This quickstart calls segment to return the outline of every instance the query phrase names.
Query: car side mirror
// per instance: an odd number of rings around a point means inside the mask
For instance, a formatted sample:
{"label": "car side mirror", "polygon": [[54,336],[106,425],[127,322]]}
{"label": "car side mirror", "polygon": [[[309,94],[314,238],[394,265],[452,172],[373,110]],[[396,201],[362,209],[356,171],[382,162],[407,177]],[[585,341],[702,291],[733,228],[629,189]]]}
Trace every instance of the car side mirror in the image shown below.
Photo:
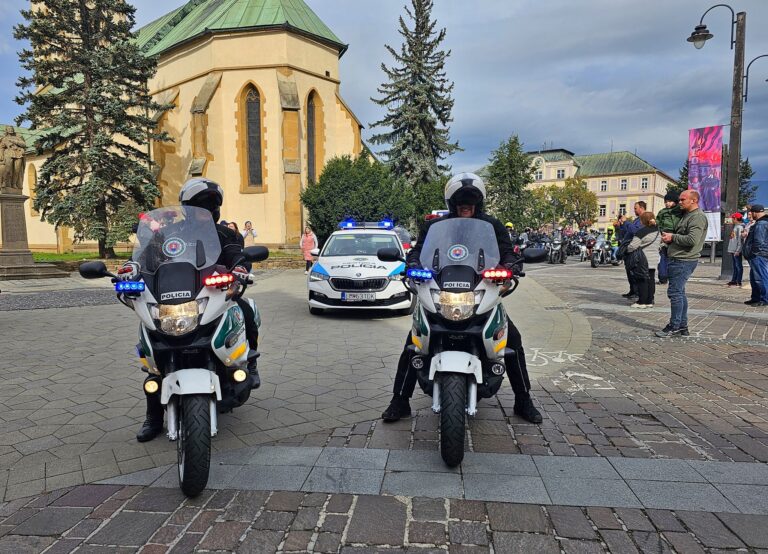
{"label": "car side mirror", "polygon": [[548,255],[546,248],[526,248],[523,252],[524,263],[538,263],[542,262],[546,260]]}
{"label": "car side mirror", "polygon": [[401,255],[400,251],[396,248],[382,248],[377,251],[377,256],[380,261],[389,262],[405,262],[404,258]]}
{"label": "car side mirror", "polygon": [[320,250],[319,248],[315,248],[310,251],[310,255],[314,257],[318,257],[320,254]]}
{"label": "car side mirror", "polygon": [[86,279],[95,279],[107,277],[114,277],[114,275],[109,272],[103,261],[93,261],[91,262],[85,262],[79,266],[79,272],[81,276]]}
{"label": "car side mirror", "polygon": [[252,263],[256,262],[260,262],[266,260],[269,256],[269,252],[268,248],[261,246],[252,246],[243,249],[243,254],[247,261]]}

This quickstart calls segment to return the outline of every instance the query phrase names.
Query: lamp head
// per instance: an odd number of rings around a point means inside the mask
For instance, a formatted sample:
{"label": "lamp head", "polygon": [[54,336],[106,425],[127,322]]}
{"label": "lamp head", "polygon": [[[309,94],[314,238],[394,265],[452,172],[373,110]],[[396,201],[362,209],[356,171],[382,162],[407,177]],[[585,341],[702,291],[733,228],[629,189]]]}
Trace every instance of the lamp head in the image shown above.
{"label": "lamp head", "polygon": [[714,37],[708,30],[706,25],[701,24],[695,26],[695,30],[692,32],[691,36],[686,39],[689,42],[693,43],[696,49],[700,49],[704,46],[705,42]]}

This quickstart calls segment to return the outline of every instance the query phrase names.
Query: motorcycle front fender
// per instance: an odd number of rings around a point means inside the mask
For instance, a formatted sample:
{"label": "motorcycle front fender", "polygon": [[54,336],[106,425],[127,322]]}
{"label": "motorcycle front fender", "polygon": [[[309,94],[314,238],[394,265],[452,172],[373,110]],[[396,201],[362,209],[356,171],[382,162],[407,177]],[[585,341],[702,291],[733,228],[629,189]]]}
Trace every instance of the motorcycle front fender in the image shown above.
{"label": "motorcycle front fender", "polygon": [[460,351],[444,351],[432,357],[429,376],[429,380],[434,381],[436,373],[458,373],[462,374],[473,375],[476,383],[483,383],[482,364],[479,358],[471,354]]}
{"label": "motorcycle front fender", "polygon": [[217,374],[207,369],[197,368],[180,370],[169,374],[163,379],[161,391],[161,404],[167,405],[172,396],[179,395],[204,394],[215,394],[217,402],[222,400],[220,382]]}

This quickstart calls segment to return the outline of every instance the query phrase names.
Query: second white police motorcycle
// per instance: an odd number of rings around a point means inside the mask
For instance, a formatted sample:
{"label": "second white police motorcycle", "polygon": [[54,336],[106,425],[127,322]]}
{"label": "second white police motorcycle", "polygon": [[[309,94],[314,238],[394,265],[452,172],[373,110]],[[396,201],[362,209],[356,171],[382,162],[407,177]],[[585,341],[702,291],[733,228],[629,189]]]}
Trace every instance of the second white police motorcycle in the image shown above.
{"label": "second white police motorcycle", "polygon": [[[405,283],[419,298],[413,317],[411,367],[416,370],[419,384],[424,393],[432,397],[432,410],[440,416],[440,449],[443,460],[451,467],[460,464],[464,457],[465,425],[466,416],[476,416],[478,400],[494,396],[502,384],[506,370],[504,357],[507,353],[508,319],[501,299],[515,291],[519,278],[507,269],[499,268],[500,254],[493,226],[488,222],[471,218],[452,218],[432,224],[422,249],[420,260],[421,269],[407,269]],[[377,256],[383,261],[403,261],[397,249],[380,249]]]}

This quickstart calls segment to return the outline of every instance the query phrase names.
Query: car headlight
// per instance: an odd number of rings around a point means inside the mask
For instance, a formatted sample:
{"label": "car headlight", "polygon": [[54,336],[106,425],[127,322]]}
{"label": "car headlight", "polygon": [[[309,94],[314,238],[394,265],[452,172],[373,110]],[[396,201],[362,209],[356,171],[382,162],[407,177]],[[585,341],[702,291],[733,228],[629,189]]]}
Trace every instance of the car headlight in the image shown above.
{"label": "car headlight", "polygon": [[473,315],[476,304],[476,297],[474,292],[457,293],[453,293],[442,291],[434,291],[433,298],[441,316],[452,321],[459,321],[467,319]]}
{"label": "car headlight", "polygon": [[318,272],[312,271],[310,274],[310,281],[326,281],[330,279],[330,275],[324,274]]}
{"label": "car headlight", "polygon": [[173,336],[180,336],[195,330],[198,326],[199,320],[199,315],[205,310],[208,298],[202,299],[176,305],[163,304],[152,306],[152,316],[155,321],[158,328],[161,332]]}

